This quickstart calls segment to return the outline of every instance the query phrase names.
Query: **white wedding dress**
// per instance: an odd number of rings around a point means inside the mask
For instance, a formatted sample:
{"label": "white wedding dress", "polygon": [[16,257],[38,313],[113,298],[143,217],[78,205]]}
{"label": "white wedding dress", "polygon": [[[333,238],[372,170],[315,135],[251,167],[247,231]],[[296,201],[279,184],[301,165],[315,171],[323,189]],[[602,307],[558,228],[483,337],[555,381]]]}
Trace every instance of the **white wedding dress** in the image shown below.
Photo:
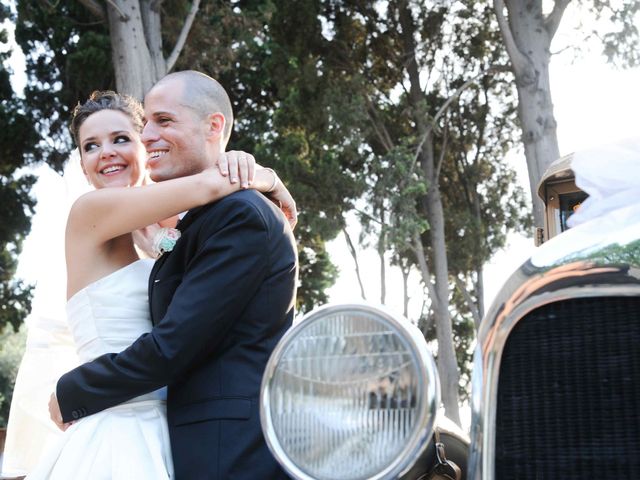
{"label": "white wedding dress", "polygon": [[[173,478],[173,469],[166,415],[166,389],[161,389],[81,419],[68,428],[55,445],[44,452],[35,469],[27,476],[28,480],[88,479],[97,480],[116,480],[141,479],[156,480]],[[141,259],[92,283],[72,296],[67,303],[67,317],[81,363],[89,361],[103,354],[122,351],[140,336],[151,329],[147,292],[148,278],[153,263],[152,259]]]}

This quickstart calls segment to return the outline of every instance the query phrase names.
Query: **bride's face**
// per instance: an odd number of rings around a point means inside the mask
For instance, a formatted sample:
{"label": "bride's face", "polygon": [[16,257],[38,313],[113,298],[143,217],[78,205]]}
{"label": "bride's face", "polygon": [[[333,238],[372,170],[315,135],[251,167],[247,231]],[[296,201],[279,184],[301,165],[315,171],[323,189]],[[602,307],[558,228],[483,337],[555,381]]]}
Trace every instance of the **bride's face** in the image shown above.
{"label": "bride's face", "polygon": [[129,116],[120,111],[107,109],[91,114],[82,124],[79,129],[79,146],[83,171],[92,185],[96,188],[133,186],[141,184],[145,174],[146,151],[140,139],[140,134],[136,130]]}

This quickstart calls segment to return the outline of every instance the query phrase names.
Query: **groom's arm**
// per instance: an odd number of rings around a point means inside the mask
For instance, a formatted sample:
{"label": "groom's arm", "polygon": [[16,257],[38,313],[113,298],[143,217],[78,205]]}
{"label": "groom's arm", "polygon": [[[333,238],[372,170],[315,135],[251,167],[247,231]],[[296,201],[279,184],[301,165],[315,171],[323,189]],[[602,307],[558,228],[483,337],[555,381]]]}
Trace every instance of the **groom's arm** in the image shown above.
{"label": "groom's arm", "polygon": [[247,301],[255,295],[265,278],[268,270],[269,231],[263,213],[240,193],[225,198],[205,212],[204,224],[199,232],[205,239],[174,295],[165,315],[148,334],[144,334],[120,354],[106,354],[63,375],[57,384],[57,396],[64,422],[72,421],[105,409],[174,382],[200,359],[217,350],[236,319],[240,317]]}

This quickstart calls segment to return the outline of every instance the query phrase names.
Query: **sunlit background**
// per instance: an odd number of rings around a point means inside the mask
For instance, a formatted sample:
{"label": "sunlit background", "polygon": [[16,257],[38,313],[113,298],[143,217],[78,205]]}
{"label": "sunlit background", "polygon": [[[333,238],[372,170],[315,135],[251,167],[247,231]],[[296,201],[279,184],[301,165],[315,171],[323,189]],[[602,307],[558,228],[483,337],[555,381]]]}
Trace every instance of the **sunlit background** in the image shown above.
{"label": "sunlit background", "polygon": [[[640,110],[640,68],[617,70],[602,57],[597,42],[583,44],[583,52],[576,54],[574,50],[564,48],[581,40],[581,35],[574,30],[578,13],[570,5],[552,46],[555,52],[551,65],[551,82],[561,155],[637,135],[637,114]],[[64,313],[64,280],[63,231],[69,199],[75,195],[67,190],[69,184],[44,164],[34,170],[39,180],[33,191],[38,200],[32,231],[24,244],[17,275],[29,283],[38,284],[37,301],[45,303],[52,312]],[[485,303],[487,308],[505,280],[531,253],[534,247],[532,238],[510,235],[507,247],[498,253],[486,264],[484,269]],[[329,289],[330,302],[362,301],[353,262],[344,237],[341,235],[328,244],[328,250],[340,273],[335,285]],[[380,300],[379,258],[376,251],[356,245],[367,300],[377,304]],[[398,268],[387,265],[386,303],[389,308],[402,314],[403,308],[402,275]],[[424,290],[417,275],[414,271],[410,276],[409,303],[410,318],[418,318],[424,303]],[[527,171],[523,151],[516,150],[509,153],[508,158],[517,171],[523,188],[528,192]],[[24,85],[24,60],[18,48],[14,46],[12,64],[15,74],[12,79],[15,89],[19,91]],[[360,231],[356,215],[348,214],[348,228],[351,238],[357,239]],[[71,174],[77,176],[71,183],[77,188],[84,188],[79,169],[71,169]],[[12,25],[6,25],[11,34]]]}
{"label": "sunlit background", "polygon": [[[557,53],[551,62],[551,82],[561,155],[598,145],[637,135],[637,113],[640,109],[640,68],[620,70],[607,63],[601,55],[598,43],[584,45],[583,52],[577,54],[566,46],[574,44],[581,38],[575,29],[576,22],[568,20],[580,16],[570,5],[552,46]],[[68,192],[64,181],[44,164],[36,169],[39,180],[33,191],[38,200],[32,231],[24,244],[17,275],[30,283],[50,281],[59,287],[64,279],[54,277],[61,275],[62,255],[58,236],[66,214]],[[489,305],[506,277],[528,257],[533,247],[533,239],[514,234],[510,236],[508,246],[496,254],[485,267],[485,305]],[[361,299],[353,262],[344,237],[341,235],[327,245],[333,261],[339,268],[340,274],[335,285],[328,290],[331,302],[347,302]],[[367,300],[379,303],[380,293],[379,257],[375,251],[356,246]],[[400,312],[403,308],[402,277],[398,268],[387,265],[387,306]],[[415,271],[410,280],[410,310],[417,318],[423,303],[423,290]],[[14,46],[12,59],[14,87],[19,91],[24,85],[24,59],[19,49]],[[527,171],[523,151],[516,150],[509,153],[510,163],[516,168],[523,188],[528,191]],[[352,216],[347,227],[352,238],[357,239],[360,231],[357,220]],[[59,295],[60,289],[53,289],[51,296]],[[74,184],[82,186],[82,180],[75,179]],[[6,24],[10,34],[13,26]]]}

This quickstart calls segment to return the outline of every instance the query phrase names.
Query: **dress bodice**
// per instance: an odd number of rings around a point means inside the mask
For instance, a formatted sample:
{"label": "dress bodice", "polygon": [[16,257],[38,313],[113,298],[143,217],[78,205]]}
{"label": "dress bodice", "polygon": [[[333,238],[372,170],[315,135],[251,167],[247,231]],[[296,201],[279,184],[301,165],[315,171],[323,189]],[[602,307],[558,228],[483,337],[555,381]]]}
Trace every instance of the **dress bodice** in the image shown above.
{"label": "dress bodice", "polygon": [[[174,478],[166,413],[166,387],[131,399],[125,402],[81,418],[45,449],[36,465],[27,478],[31,480],[105,479],[114,480],[126,480],[133,478],[144,480],[167,480]],[[87,362],[107,353],[116,353],[125,349],[141,335],[150,331],[152,327],[147,299],[148,279],[154,260],[144,259],[134,262],[90,284],[71,297],[67,303],[67,318],[80,361]]]}
{"label": "dress bodice", "polygon": [[141,335],[150,331],[151,327],[148,300],[148,279],[153,263],[152,259],[140,259],[90,284],[71,297],[67,303],[67,317],[81,364],[106,353],[118,353],[127,347]]}

